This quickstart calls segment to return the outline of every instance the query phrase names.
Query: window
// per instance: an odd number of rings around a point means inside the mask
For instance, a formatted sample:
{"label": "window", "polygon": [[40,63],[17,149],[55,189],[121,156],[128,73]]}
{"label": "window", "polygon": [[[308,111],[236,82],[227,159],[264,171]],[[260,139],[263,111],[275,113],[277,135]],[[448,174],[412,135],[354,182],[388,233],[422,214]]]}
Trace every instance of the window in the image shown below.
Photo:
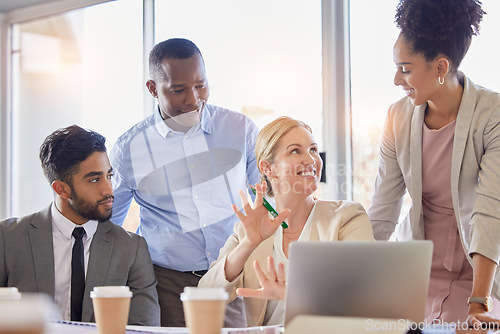
{"label": "window", "polygon": [[[7,211],[9,215],[19,216],[40,210],[54,198],[40,167],[38,149],[44,138],[56,129],[75,124],[100,132],[107,138],[108,150],[112,147],[118,136],[153,110],[144,110],[146,89],[144,84],[143,15],[143,1],[119,0],[51,16],[14,24],[12,30],[12,160],[11,164],[12,200]],[[312,128],[320,147],[322,140],[322,99],[321,0],[310,2],[278,0],[271,3],[262,0],[244,3],[227,0],[206,1],[194,0],[179,2],[155,0],[156,42],[172,37],[186,37],[197,43],[203,53],[211,86],[211,103],[247,114],[261,127],[282,114],[306,121]]]}
{"label": "window", "polygon": [[210,103],[247,114],[261,127],[281,115],[286,115],[307,122],[313,129],[315,139],[321,141],[322,112],[321,45],[321,1],[317,0],[307,2],[283,0],[269,1],[263,0],[249,1],[217,0],[211,1],[189,0],[178,2],[157,0],[155,9],[156,17],[156,43],[175,36],[190,39],[198,45],[204,57],[211,90]]}
{"label": "window", "polygon": [[483,9],[487,14],[483,16],[483,21],[480,27],[480,34],[477,36],[473,36],[471,46],[460,67],[460,68],[473,82],[496,92],[500,92],[500,69],[496,64],[500,55],[500,46],[498,42],[498,33],[500,30],[500,2],[493,0],[482,0],[483,5]]}
{"label": "window", "polygon": [[[322,127],[322,51],[321,28],[321,1],[278,0],[272,1],[261,0],[251,1],[217,0],[212,1],[188,0],[177,2],[157,0],[155,10],[155,23],[156,43],[169,38],[178,37],[190,39],[200,48],[204,58],[211,92],[209,103],[240,112],[249,116],[260,128],[280,116],[285,115],[304,121],[311,126],[315,138],[321,149],[323,140]],[[321,186],[317,195],[322,191]]]}
{"label": "window", "polygon": [[403,97],[402,90],[393,85],[393,76],[395,72],[395,67],[392,56],[392,49],[399,32],[394,23],[394,15],[398,0],[385,1],[357,0],[350,3],[351,75],[352,121],[353,189],[353,199],[361,203],[367,210],[370,203],[378,167],[380,137],[385,116],[390,104]]}
{"label": "window", "polygon": [[[106,136],[109,149],[118,136],[150,112],[145,106],[143,31],[143,1],[119,0],[58,15],[12,24],[12,127],[12,160],[10,164],[12,188],[8,210],[4,209],[5,198],[0,206],[1,215],[22,215],[41,209],[52,200],[52,194],[42,173],[38,157],[38,149],[44,138],[55,129],[75,123],[95,130]],[[329,15],[321,12],[328,2],[317,0],[307,2],[296,0],[255,1],[247,2],[227,0],[188,0],[180,2],[155,0],[156,42],[173,37],[186,37],[197,43],[204,55],[211,89],[210,103],[248,114],[261,127],[282,114],[303,120],[311,126],[320,147],[326,147],[324,140],[333,141],[336,134],[322,131],[324,121],[322,87],[322,62],[329,64],[322,50],[322,18]],[[403,96],[402,90],[393,85],[394,65],[392,59],[392,47],[399,33],[393,21],[397,0],[383,1],[357,0],[350,3],[350,34],[352,122],[353,198],[368,208],[377,171],[381,128],[389,105]],[[500,28],[500,2],[493,0],[483,0],[483,7],[486,12],[479,36],[474,37],[470,51],[460,67],[474,82],[500,92],[499,70],[495,65],[500,50],[495,34]],[[2,128],[9,118],[2,114]],[[7,110],[2,102],[2,113]]]}
{"label": "window", "polygon": [[41,169],[38,157],[39,148],[45,137],[56,129],[74,124],[97,131],[106,137],[108,150],[118,136],[143,117],[143,107],[142,3],[134,0],[120,0],[68,12],[63,14],[30,21],[13,25],[12,63],[13,67],[12,188],[11,215],[19,216],[40,210],[53,200],[53,196]]}

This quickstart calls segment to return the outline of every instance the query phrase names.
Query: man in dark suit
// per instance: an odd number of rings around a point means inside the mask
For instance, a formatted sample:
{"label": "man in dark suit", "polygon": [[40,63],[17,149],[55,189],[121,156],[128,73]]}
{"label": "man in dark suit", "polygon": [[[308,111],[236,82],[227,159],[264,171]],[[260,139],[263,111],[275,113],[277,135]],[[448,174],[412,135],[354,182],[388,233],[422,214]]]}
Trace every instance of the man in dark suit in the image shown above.
{"label": "man in dark suit", "polygon": [[128,285],[133,293],[128,323],[138,325],[159,326],[160,318],[155,275],[145,238],[126,231],[110,221],[114,197],[111,183],[112,169],[107,156],[104,137],[97,133],[74,125],[56,131],[46,138],[40,149],[40,158],[44,172],[54,192],[54,202],[44,210],[18,219],[12,218],[0,222],[0,286],[16,287],[22,292],[41,292],[52,296],[64,320],[95,322],[90,292],[95,286],[118,285]]}

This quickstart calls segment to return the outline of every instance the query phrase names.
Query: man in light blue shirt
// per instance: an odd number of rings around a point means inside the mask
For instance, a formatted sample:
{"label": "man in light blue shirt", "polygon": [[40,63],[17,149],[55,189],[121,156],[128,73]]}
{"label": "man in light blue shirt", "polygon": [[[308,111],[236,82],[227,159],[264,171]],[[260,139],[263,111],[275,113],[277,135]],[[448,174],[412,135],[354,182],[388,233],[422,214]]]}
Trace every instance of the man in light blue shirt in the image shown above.
{"label": "man in light blue shirt", "polygon": [[112,149],[110,156],[114,172],[113,184],[115,199],[112,220],[117,224],[122,224],[133,198],[140,205],[140,218],[139,233],[145,237],[148,243],[158,282],[158,289],[162,320],[162,326],[185,326],[184,317],[179,296],[185,286],[195,286],[213,261],[217,259],[219,251],[233,231],[237,219],[230,204],[240,205],[237,191],[259,181],[254,149],[258,128],[249,118],[242,114],[208,104],[209,90],[202,55],[194,43],[185,39],[170,39],[156,45],[151,52],[149,61],[150,78],[146,84],[149,91],[158,101],[158,110],[123,134]]}

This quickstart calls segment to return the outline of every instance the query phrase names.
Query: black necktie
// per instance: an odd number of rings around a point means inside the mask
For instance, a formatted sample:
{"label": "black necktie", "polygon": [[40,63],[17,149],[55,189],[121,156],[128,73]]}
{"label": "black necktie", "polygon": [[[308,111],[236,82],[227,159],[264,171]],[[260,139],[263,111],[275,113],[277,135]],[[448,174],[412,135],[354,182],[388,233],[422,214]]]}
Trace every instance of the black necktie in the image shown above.
{"label": "black necktie", "polygon": [[72,251],[72,259],[71,264],[72,268],[71,277],[71,321],[81,321],[82,317],[82,303],[84,294],[85,284],[84,257],[84,250],[82,238],[84,236],[85,232],[84,228],[80,227],[76,227],[72,234],[75,239]]}

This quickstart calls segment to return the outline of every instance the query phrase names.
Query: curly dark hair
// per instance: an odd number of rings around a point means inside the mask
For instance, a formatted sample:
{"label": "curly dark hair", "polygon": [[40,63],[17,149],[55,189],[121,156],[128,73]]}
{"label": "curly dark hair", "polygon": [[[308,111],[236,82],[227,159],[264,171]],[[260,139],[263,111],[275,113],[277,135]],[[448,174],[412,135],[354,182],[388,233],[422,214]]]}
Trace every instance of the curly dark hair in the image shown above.
{"label": "curly dark hair", "polygon": [[76,125],[72,125],[55,131],[46,138],[40,148],[40,157],[42,168],[47,179],[51,183],[55,180],[60,180],[72,185],[72,175],[78,172],[79,164],[85,160],[94,152],[106,152],[105,139],[103,136],[96,132],[84,129]]}
{"label": "curly dark hair", "polygon": [[456,71],[470,46],[472,35],[479,35],[479,25],[485,12],[481,8],[481,2],[477,0],[400,0],[396,10],[395,22],[406,42],[408,42],[413,52],[423,54],[427,61],[433,60],[440,54],[449,57],[452,69]]}
{"label": "curly dark hair", "polygon": [[164,58],[173,59],[187,59],[197,54],[201,56],[203,62],[203,58],[199,49],[192,41],[181,38],[172,38],[161,42],[154,46],[149,55],[149,66],[150,78],[153,80],[158,80],[163,79],[164,75],[162,67],[162,62]]}

